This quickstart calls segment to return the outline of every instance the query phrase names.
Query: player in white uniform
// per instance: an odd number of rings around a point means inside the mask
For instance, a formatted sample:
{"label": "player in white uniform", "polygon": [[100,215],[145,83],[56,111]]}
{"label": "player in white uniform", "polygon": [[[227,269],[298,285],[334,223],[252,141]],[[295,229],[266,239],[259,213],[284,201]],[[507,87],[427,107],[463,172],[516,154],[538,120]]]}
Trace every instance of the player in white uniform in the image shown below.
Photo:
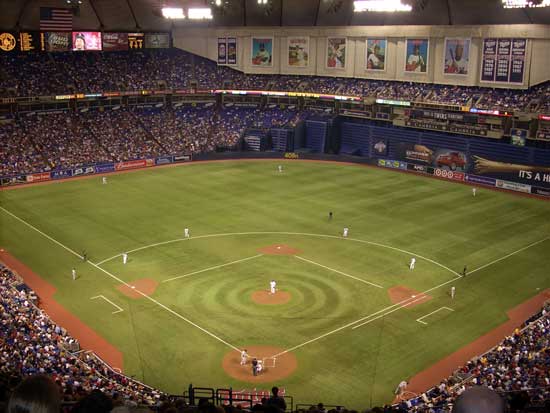
{"label": "player in white uniform", "polygon": [[276,282],[273,280],[271,280],[270,283],[270,294],[275,294],[276,290]]}
{"label": "player in white uniform", "polygon": [[102,177],[102,184],[107,184],[107,177],[103,176],[105,177]]}
{"label": "player in white uniform", "polygon": [[190,229],[186,228],[184,230],[184,236],[185,238],[189,238],[190,237],[189,230]]}
{"label": "player in white uniform", "polygon": [[282,173],[283,169],[282,165],[278,165],[278,172],[281,173]]}
{"label": "player in white uniform", "polygon": [[128,255],[127,253],[124,253],[122,254],[123,264],[126,264],[127,263]]}
{"label": "player in white uniform", "polygon": [[76,271],[73,267],[71,274],[72,272],[72,277],[73,281],[76,280]]}
{"label": "player in white uniform", "polygon": [[256,371],[258,374],[262,372],[263,368],[263,362],[262,360],[258,360]]}
{"label": "player in white uniform", "polygon": [[347,237],[348,235],[348,231],[349,231],[347,227],[343,229],[343,237]]}
{"label": "player in white uniform", "polygon": [[410,262],[409,269],[412,270],[416,267],[415,266],[416,259],[413,257]]}
{"label": "player in white uniform", "polygon": [[473,187],[472,190],[472,194],[475,198],[476,194],[476,187]]}
{"label": "player in white uniform", "polygon": [[241,351],[241,358],[240,365],[245,365],[247,361],[248,356],[247,351],[246,349],[245,349]]}
{"label": "player in white uniform", "polygon": [[451,289],[451,298],[454,299],[455,293],[455,286],[452,286]]}

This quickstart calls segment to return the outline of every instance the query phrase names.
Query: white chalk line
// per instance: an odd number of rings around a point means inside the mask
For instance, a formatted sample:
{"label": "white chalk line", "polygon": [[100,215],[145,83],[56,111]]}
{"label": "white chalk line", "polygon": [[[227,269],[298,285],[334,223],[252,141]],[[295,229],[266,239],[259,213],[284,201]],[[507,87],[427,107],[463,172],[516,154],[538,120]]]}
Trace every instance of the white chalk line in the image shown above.
{"label": "white chalk line", "polygon": [[415,320],[418,322],[423,324],[428,325],[428,323],[423,321],[420,321],[442,310],[445,310],[453,312],[455,311],[449,307],[443,306]]}
{"label": "white chalk line", "polygon": [[416,298],[411,301],[406,302],[408,303],[403,304],[392,310],[373,318],[369,319],[369,320],[362,323],[354,326],[352,329],[356,329],[363,326],[375,321],[392,313],[408,306],[418,301],[422,300],[426,298],[426,296],[423,296]]}
{"label": "white chalk line", "polygon": [[547,237],[532,243],[515,251],[495,260],[481,266],[467,273],[469,275],[470,275],[491,265],[501,261],[507,258],[525,250],[531,247],[539,244],[545,241],[550,239],[550,237]]}
{"label": "white chalk line", "polygon": [[[283,235],[304,236],[324,238],[337,239],[362,243],[376,246],[393,250],[416,257],[429,262],[448,271],[457,277],[462,277],[459,273],[436,261],[413,252],[384,244],[372,241],[363,240],[354,238],[343,238],[339,236],[324,234],[305,233],[299,232],[256,231],[252,232],[241,232],[227,233],[211,234],[196,236],[189,238],[179,238],[171,240],[154,243],[136,248],[132,250],[127,251],[128,254],[157,246],[184,241],[190,241],[194,239],[199,239],[231,236],[252,235]],[[100,265],[121,256],[123,254],[121,253],[105,259],[96,263]]]}
{"label": "white chalk line", "polygon": [[383,287],[379,285],[351,275],[324,265],[305,258],[295,255],[294,257],[301,260],[312,264],[326,269],[331,271],[345,276],[375,287],[382,289]]}
{"label": "white chalk line", "polygon": [[171,282],[172,281],[188,277],[197,274],[220,268],[238,263],[254,259],[262,256],[265,254],[257,254],[257,255],[241,259],[223,264],[207,268],[189,273],[182,275],[174,277],[161,281],[161,283]]}
{"label": "white chalk line", "polygon": [[112,312],[112,314],[114,314],[119,313],[124,311],[121,307],[116,304],[104,296],[103,295],[99,295],[97,296],[92,297],[89,299],[94,300],[100,298],[101,298],[109,303],[113,306],[117,308],[117,311]]}
{"label": "white chalk line", "polygon": [[[240,349],[202,327],[158,301],[116,276],[101,267],[97,264],[90,261],[85,261],[90,265],[104,273],[113,279],[131,289],[146,299],[157,305],[173,315],[177,317],[229,347],[240,352]],[[44,233],[29,223],[18,217],[1,207],[0,208],[4,211],[12,216],[21,222],[61,247],[82,259],[83,257],[50,236]]]}

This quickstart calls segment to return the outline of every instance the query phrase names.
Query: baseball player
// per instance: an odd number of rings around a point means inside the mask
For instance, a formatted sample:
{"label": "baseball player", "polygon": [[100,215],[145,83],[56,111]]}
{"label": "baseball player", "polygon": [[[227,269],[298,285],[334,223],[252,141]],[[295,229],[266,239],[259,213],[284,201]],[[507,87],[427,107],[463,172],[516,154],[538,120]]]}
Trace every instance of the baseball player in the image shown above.
{"label": "baseball player", "polygon": [[473,187],[472,190],[472,194],[475,198],[476,194],[476,187]]}
{"label": "baseball player", "polygon": [[257,364],[256,370],[257,374],[260,374],[262,372],[263,368],[263,361],[258,359]]}
{"label": "baseball player", "polygon": [[103,176],[105,177],[102,177],[102,184],[107,184],[107,177]]}
{"label": "baseball player", "polygon": [[410,262],[409,267],[410,270],[414,270],[415,266],[416,259],[413,257],[412,257]]}
{"label": "baseball player", "polygon": [[247,361],[248,356],[247,351],[246,349],[245,349],[241,351],[241,358],[240,365],[245,365]]}
{"label": "baseball player", "polygon": [[72,278],[74,282],[76,279],[76,270],[73,268],[71,272],[72,274]]}
{"label": "baseball player", "polygon": [[127,263],[128,255],[127,253],[124,253],[122,254],[123,264],[126,264]]}
{"label": "baseball player", "polygon": [[451,289],[451,298],[454,299],[455,293],[455,286],[452,286]]}
{"label": "baseball player", "polygon": [[275,294],[276,290],[276,282],[273,280],[271,280],[270,283],[270,294]]}
{"label": "baseball player", "polygon": [[278,172],[281,173],[283,172],[283,168],[282,165],[278,165]]}
{"label": "baseball player", "polygon": [[348,235],[348,231],[349,231],[347,227],[346,226],[343,230],[343,237],[347,237]]}
{"label": "baseball player", "polygon": [[186,228],[184,230],[184,236],[185,238],[189,238],[190,237],[189,230],[190,229]]}
{"label": "baseball player", "polygon": [[331,210],[328,215],[330,221],[331,219],[332,221],[333,216],[333,212]]}
{"label": "baseball player", "polygon": [[395,391],[395,394],[399,396],[401,396],[405,391],[408,385],[408,382],[404,380],[400,382]]}

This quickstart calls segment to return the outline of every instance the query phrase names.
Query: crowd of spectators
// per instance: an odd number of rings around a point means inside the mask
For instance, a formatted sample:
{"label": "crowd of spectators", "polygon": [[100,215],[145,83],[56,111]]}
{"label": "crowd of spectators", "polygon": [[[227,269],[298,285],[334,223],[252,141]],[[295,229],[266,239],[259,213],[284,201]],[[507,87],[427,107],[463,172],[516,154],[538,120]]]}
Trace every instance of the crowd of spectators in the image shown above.
{"label": "crowd of spectators", "polygon": [[497,89],[462,86],[450,86],[431,84],[336,77],[254,74],[245,74],[228,66],[218,66],[215,62],[179,49],[161,49],[155,50],[85,53],[66,52],[43,54],[5,54],[0,57],[0,96],[34,96],[73,93],[97,93],[105,91],[152,90],[166,89],[183,90],[211,90],[225,88],[256,90],[304,91],[317,93],[336,94],[392,99],[400,99],[452,105],[470,104],[482,109],[546,111],[550,110],[550,87],[547,83],[527,90]]}

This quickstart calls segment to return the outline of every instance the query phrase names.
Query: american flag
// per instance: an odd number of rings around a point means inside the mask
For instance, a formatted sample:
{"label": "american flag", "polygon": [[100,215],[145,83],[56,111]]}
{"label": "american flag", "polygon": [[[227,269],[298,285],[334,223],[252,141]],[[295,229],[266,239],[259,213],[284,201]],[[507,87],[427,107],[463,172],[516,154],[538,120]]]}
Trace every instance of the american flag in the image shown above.
{"label": "american flag", "polygon": [[40,7],[40,31],[72,31],[72,21],[73,17],[71,9],[60,8]]}

